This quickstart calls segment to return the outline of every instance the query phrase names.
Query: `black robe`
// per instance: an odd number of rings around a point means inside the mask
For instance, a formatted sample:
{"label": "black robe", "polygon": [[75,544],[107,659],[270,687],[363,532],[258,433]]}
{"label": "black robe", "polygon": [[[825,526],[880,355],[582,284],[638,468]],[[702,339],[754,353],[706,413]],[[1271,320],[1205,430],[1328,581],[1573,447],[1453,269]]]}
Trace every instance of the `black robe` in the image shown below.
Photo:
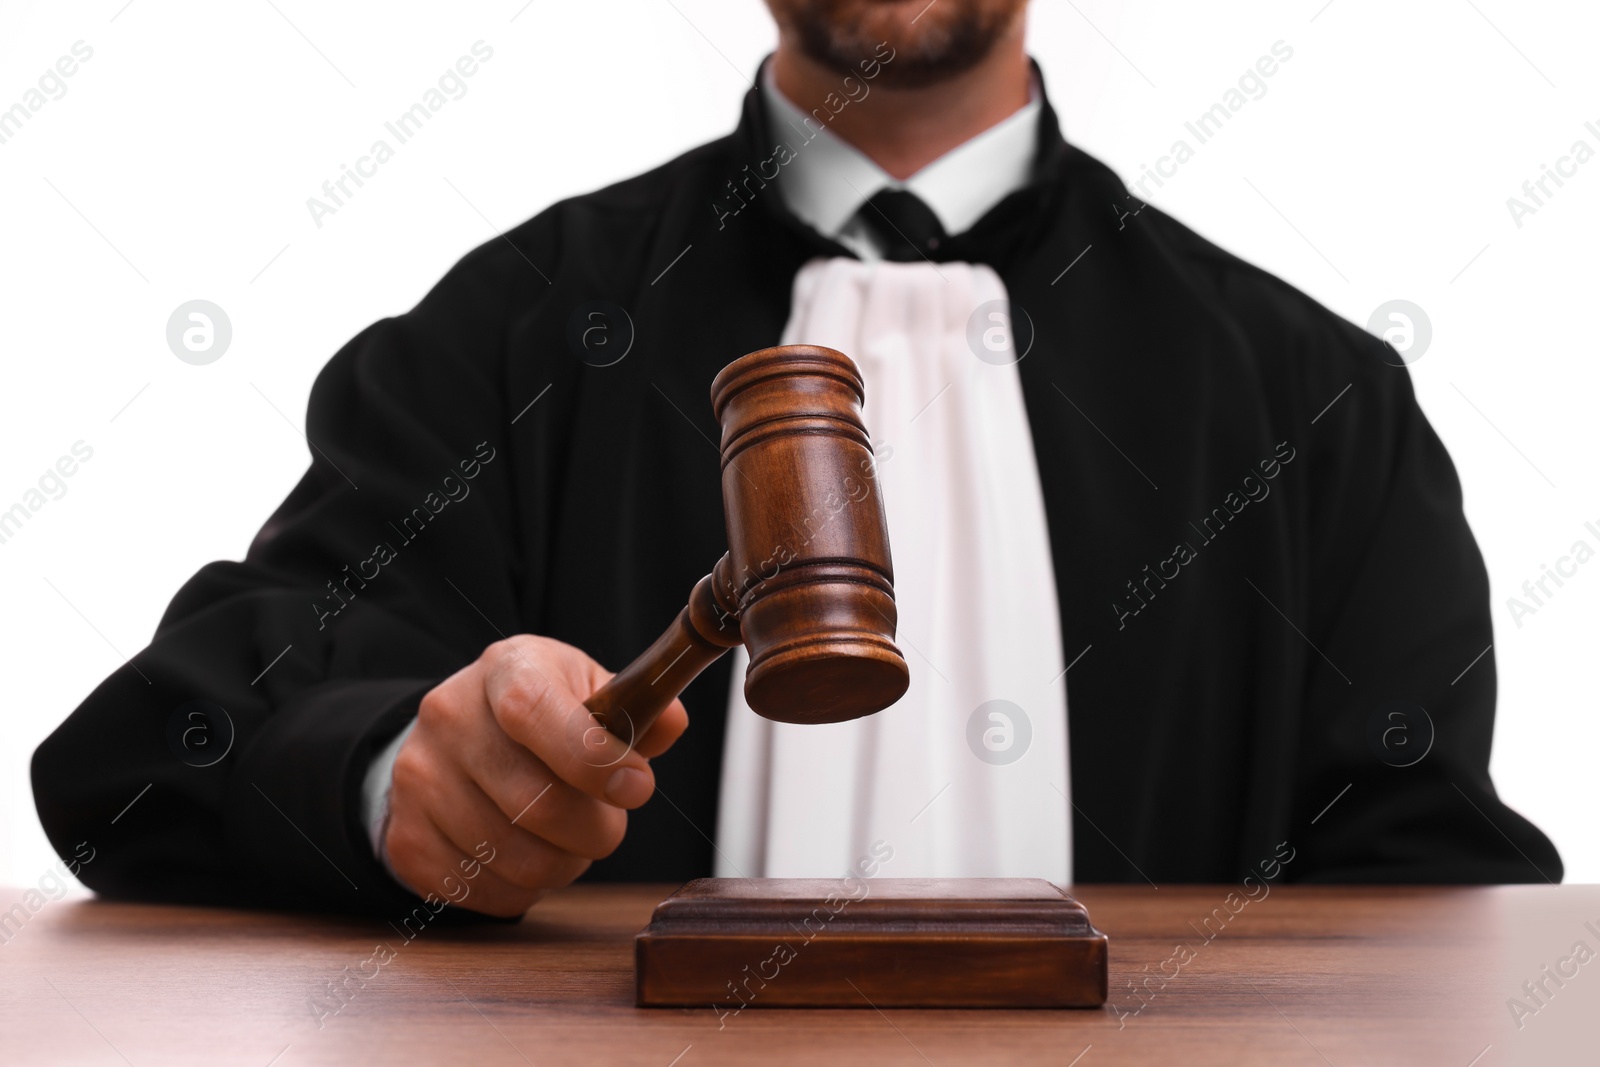
{"label": "black robe", "polygon": [[[308,408],[311,468],[239,561],[207,565],[174,598],[151,645],[110,677],[38,748],[32,771],[39,815],[60,855],[90,843],[82,880],[105,895],[393,912],[416,903],[375,862],[358,815],[360,779],[374,752],[412,716],[420,696],[501,636],[530,631],[573,643],[616,670],[654,639],[726,546],[709,383],[730,359],[779,341],[796,272],[812,256],[849,254],[788,214],[775,185],[796,135],[768,131],[754,90],[734,133],[631,180],[560,203],[468,255],[410,312],[360,332],[320,372]],[[1562,865],[1548,838],[1498,800],[1488,774],[1496,679],[1491,636],[1486,570],[1462,512],[1458,479],[1392,351],[1285,283],[1217,248],[1153,207],[1141,206],[1107,167],[1065,142],[1046,103],[1035,179],[941,249],[939,258],[991,263],[1017,308],[1022,383],[1048,518],[1068,675],[1074,878],[1083,882],[1233,882],[1290,847],[1285,881],[1490,882],[1560,880]],[[656,765],[660,794],[632,815],[625,843],[586,878],[677,881],[712,871],[729,668],[725,657],[687,691],[691,729]],[[1398,768],[1373,741],[1396,722],[1422,747],[1421,719],[1389,720],[1393,700],[1425,707],[1435,736],[1421,762]],[[233,727],[228,755],[206,767],[178,737],[191,700],[223,707],[213,746]],[[608,349],[583,329],[609,323]],[[625,309],[595,320],[595,300]]]}

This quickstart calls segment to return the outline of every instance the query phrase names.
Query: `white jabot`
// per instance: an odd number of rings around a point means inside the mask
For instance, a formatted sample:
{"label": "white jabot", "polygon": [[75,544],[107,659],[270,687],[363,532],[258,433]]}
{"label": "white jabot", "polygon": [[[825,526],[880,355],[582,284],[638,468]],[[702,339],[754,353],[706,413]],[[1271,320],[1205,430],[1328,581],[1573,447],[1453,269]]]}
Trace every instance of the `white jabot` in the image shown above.
{"label": "white jabot", "polygon": [[[891,876],[1037,876],[1063,884],[1070,880],[1070,817],[1064,667],[1052,560],[1040,484],[1011,338],[1006,288],[990,267],[960,263],[871,263],[835,258],[812,260],[797,274],[783,343],[814,342],[844,351],[861,367],[866,389],[865,419],[877,451],[877,480],[887,513],[895,578],[899,644],[911,668],[910,690],[896,705],[876,715],[839,725],[801,726],[771,723],[750,711],[741,694],[747,655],[736,649],[719,806],[717,873],[722,876],[830,877],[851,867],[880,839],[894,850],[883,871]],[[978,311],[986,341],[980,360],[969,342],[969,323]]]}
{"label": "white jabot", "polygon": [[870,196],[885,188],[907,189],[926,202],[949,234],[963,233],[1007,194],[1027,183],[1037,151],[1038,122],[1042,97],[1035,84],[1029,103],[1008,117],[941,156],[904,181],[896,181],[878,165],[783,95],[775,85],[770,62],[764,69],[763,95],[773,136],[792,147],[795,157],[782,167],[778,183],[786,204],[795,215],[822,233],[836,239],[867,262],[881,258],[874,234],[857,213]]}

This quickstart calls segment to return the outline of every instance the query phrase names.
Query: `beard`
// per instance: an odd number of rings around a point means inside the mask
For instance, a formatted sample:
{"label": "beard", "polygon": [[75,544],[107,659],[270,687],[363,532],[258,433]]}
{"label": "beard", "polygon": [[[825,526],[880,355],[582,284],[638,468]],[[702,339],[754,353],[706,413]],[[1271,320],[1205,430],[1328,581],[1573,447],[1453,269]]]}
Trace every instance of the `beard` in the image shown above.
{"label": "beard", "polygon": [[894,50],[892,60],[882,63],[878,85],[893,88],[920,88],[949,79],[975,67],[1018,22],[1028,0],[911,0],[768,0],[780,28],[793,34],[805,56],[842,76],[857,74],[859,62],[870,57],[884,41]]}

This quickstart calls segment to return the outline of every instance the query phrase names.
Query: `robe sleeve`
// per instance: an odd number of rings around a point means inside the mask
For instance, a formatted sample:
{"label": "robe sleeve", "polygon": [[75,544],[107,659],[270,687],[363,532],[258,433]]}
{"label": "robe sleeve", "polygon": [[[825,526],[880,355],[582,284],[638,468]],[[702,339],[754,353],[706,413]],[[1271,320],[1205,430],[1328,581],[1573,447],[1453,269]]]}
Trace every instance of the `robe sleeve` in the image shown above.
{"label": "robe sleeve", "polygon": [[376,861],[359,818],[361,777],[377,751],[411,719],[424,692],[478,655],[517,619],[508,405],[530,399],[502,396],[508,293],[544,287],[518,254],[489,245],[463,260],[411,313],[374,324],[349,342],[320,373],[312,391],[305,425],[312,466],[255,539],[243,561],[208,564],[177,592],[149,646],[105,680],[36,751],[31,772],[39,818],[59,855],[93,856],[75,866],[83,883],[111,897],[398,914],[418,904]]}
{"label": "robe sleeve", "polygon": [[[1288,868],[1296,880],[1347,882],[1491,883],[1560,881],[1563,866],[1553,845],[1538,829],[1499,800],[1488,772],[1497,696],[1488,574],[1464,514],[1461,487],[1449,456],[1417,404],[1408,371],[1394,351],[1359,329],[1324,312],[1326,319],[1300,372],[1307,402],[1301,438],[1309,455],[1302,496],[1309,548],[1303,570],[1290,582],[1304,591],[1304,638],[1316,646],[1309,656],[1294,781],[1296,846],[1302,859]],[[1349,391],[1311,424],[1319,408],[1348,385]]]}

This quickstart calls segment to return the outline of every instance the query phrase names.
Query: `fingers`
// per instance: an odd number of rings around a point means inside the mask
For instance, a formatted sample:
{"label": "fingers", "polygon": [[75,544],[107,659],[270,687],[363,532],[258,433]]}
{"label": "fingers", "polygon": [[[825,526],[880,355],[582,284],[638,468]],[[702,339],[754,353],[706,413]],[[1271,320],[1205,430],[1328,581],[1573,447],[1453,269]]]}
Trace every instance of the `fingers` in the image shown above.
{"label": "fingers", "polygon": [[[681,736],[688,726],[688,714],[680,699],[674,699],[670,705],[641,737],[622,737],[625,743],[631,740],[633,749],[648,759],[661,755]],[[613,672],[606,671],[590,658],[579,652],[589,668],[582,686],[574,685],[572,691],[586,700],[589,695],[597,691],[614,677]]]}
{"label": "fingers", "polygon": [[548,889],[568,884],[619,845],[627,828],[626,808],[639,807],[655,789],[648,758],[666,751],[688,727],[688,716],[681,702],[675,700],[641,738],[620,740],[602,728],[581,702],[612,676],[581,651],[554,640],[525,635],[492,644],[478,661],[431,690],[422,700],[416,726],[398,754],[392,770],[386,852],[391,868],[406,885],[484,914],[519,916]]}
{"label": "fingers", "polygon": [[586,688],[595,676],[593,661],[577,650],[545,639],[523,637],[490,646],[495,662],[484,678],[484,694],[500,727],[513,739],[528,749],[566,782],[590,796],[624,809],[641,806],[654,791],[654,778],[647,761],[630,742],[613,736],[599,725],[571,687],[571,682]]}
{"label": "fingers", "polygon": [[635,750],[648,759],[653,759],[666,751],[682,736],[689,724],[688,714],[681,700],[675,700],[635,745]]}
{"label": "fingers", "polygon": [[503,832],[526,832],[544,839],[560,850],[590,860],[606,857],[621,843],[628,819],[624,810],[595,799],[560,780],[550,768],[525,749],[505,738],[502,744],[474,759],[470,773],[486,804],[491,805],[500,822],[494,825]]}
{"label": "fingers", "polygon": [[424,818],[392,818],[385,843],[390,865],[403,884],[419,895],[441,898],[459,907],[499,917],[520,916],[544,895],[544,889],[518,886],[503,878],[483,862],[463,851],[430,821]]}
{"label": "fingers", "polygon": [[[456,802],[434,821],[453,845],[487,861],[485,865],[506,882],[523,889],[544,890],[569,885],[589,867],[590,859],[566,850],[541,836],[514,825],[487,794],[474,786],[456,798]],[[598,802],[576,793],[582,803],[599,807]],[[621,839],[620,829],[614,836],[617,842]]]}

